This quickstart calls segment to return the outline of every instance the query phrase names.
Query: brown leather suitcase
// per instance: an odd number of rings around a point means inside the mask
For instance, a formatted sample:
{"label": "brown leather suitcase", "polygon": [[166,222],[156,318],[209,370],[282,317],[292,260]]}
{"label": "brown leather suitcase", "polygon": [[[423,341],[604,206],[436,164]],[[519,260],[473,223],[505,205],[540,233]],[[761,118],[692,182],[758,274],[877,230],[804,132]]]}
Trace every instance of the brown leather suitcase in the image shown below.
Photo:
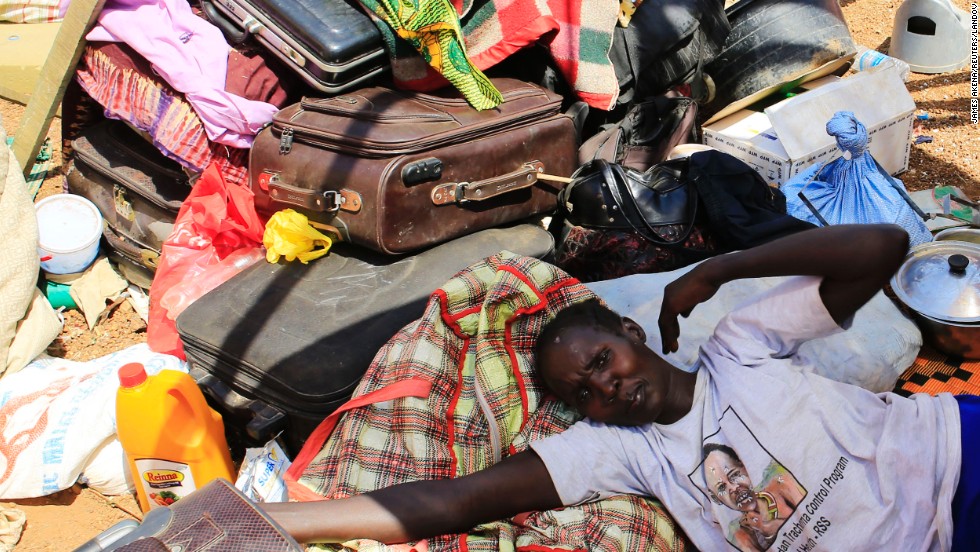
{"label": "brown leather suitcase", "polygon": [[182,203],[191,190],[190,179],[177,162],[166,157],[148,141],[121,121],[107,120],[85,129],[73,141],[73,158],[66,173],[69,190],[90,200],[97,206],[105,222],[103,233],[109,258],[114,261],[124,277],[137,286],[148,289],[153,278],[163,242],[169,235]]}
{"label": "brown leather suitcase", "polygon": [[494,79],[505,100],[498,108],[477,112],[453,89],[426,94],[373,87],[330,98],[307,98],[278,112],[271,125],[258,134],[250,153],[250,182],[257,210],[268,213],[291,207],[307,215],[314,226],[333,226],[344,240],[388,254],[413,252],[453,238],[553,210],[562,183],[538,178],[539,173],[568,177],[577,166],[577,141],[572,119],[560,112],[562,97],[538,86],[512,79]]}

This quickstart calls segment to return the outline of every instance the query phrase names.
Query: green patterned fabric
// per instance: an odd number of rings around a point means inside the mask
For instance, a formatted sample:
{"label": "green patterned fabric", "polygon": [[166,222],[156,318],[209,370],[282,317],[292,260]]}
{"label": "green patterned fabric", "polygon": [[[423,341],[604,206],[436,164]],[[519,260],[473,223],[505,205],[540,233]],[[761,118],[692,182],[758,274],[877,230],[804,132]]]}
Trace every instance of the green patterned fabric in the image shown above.
{"label": "green patterned fabric", "polygon": [[426,62],[457,88],[474,108],[481,110],[493,108],[502,103],[502,96],[485,75],[467,59],[462,32],[456,10],[448,0],[362,0],[362,5],[391,27],[398,37],[406,41],[418,51]]}

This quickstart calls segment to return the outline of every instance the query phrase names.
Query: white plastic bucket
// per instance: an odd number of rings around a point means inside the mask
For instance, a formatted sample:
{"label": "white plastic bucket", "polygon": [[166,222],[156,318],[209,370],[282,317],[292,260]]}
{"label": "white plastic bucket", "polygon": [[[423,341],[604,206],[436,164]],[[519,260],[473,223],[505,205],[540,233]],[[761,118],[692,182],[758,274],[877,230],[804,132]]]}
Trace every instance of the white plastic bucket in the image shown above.
{"label": "white plastic bucket", "polygon": [[39,201],[35,205],[39,231],[39,252],[42,270],[55,274],[66,274],[84,271],[97,256],[103,227],[103,219],[97,207],[86,198],[76,195],[63,193],[50,196]]}

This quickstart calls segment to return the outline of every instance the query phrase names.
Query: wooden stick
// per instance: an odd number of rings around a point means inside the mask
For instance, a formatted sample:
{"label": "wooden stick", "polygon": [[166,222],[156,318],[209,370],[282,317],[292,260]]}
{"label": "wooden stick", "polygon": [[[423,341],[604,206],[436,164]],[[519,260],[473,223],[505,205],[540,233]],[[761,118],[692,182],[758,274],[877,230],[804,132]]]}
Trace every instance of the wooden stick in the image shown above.
{"label": "wooden stick", "polygon": [[537,178],[543,180],[557,182],[565,183],[569,183],[573,180],[571,178],[553,175],[545,173],[537,172]]}
{"label": "wooden stick", "polygon": [[86,43],[84,36],[92,26],[103,7],[105,0],[72,0],[27,105],[20,125],[14,136],[13,150],[24,174],[28,176],[43,142],[48,132],[49,128]]}

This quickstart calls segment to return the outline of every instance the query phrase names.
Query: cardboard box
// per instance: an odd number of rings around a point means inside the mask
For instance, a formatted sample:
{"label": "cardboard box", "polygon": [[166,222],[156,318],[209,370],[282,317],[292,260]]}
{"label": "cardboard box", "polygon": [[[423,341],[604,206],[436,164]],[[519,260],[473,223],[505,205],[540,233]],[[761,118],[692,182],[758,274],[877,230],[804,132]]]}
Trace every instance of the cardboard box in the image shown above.
{"label": "cardboard box", "polygon": [[892,175],[907,171],[912,137],[914,103],[896,68],[888,67],[874,72],[866,71],[843,78],[827,76],[802,84],[794,90],[797,94],[767,106],[765,100],[774,98],[770,89],[767,97],[751,98],[757,102],[747,106],[745,101],[729,106],[707,121],[702,128],[704,144],[738,157],[754,168],[770,183],[780,185],[813,163],[825,163],[842,155],[834,138],[826,133],[826,124],[838,110],[852,111],[868,131],[870,154]]}

